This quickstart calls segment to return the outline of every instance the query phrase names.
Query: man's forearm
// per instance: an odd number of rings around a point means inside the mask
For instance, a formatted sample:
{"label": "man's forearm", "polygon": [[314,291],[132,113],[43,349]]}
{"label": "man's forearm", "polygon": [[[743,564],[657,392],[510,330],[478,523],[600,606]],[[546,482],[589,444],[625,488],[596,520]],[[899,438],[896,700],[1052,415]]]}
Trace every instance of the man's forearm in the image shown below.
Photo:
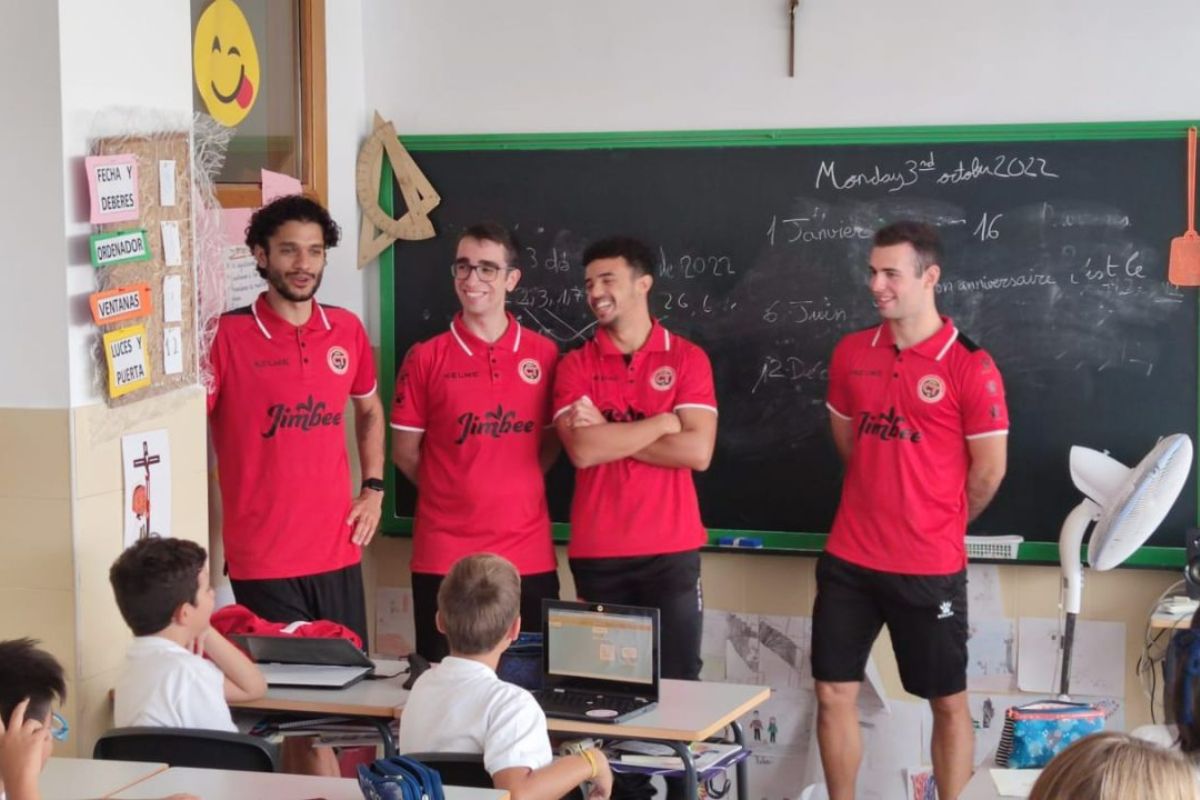
{"label": "man's forearm", "polygon": [[993,499],[1002,480],[991,475],[977,475],[969,474],[967,484],[968,514],[968,521],[973,521],[983,512]]}
{"label": "man's forearm", "polygon": [[651,465],[669,468],[687,468],[696,471],[705,471],[711,463],[713,448],[710,436],[697,431],[686,431],[675,434],[664,435],[646,447],[633,454],[632,458]]}
{"label": "man's forearm", "polygon": [[362,478],[383,478],[385,429],[382,406],[378,401],[356,415],[356,439],[358,447],[361,473]]}
{"label": "man's forearm", "polygon": [[591,425],[570,429],[564,435],[564,445],[573,464],[578,468],[584,468],[619,460],[633,455],[654,442],[671,429],[666,417],[675,415],[661,414],[641,420]]}

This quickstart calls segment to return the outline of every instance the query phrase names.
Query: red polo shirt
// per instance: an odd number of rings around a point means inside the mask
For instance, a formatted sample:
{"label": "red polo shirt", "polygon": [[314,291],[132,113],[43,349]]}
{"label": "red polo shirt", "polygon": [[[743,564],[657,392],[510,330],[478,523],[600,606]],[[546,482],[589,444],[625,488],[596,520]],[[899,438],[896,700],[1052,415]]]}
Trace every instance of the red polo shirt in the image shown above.
{"label": "red polo shirt", "polygon": [[352,500],[344,421],[348,397],[369,397],[376,389],[375,367],[368,337],[358,317],[345,310],[315,303],[308,323],[298,327],[277,316],[262,294],[251,306],[223,314],[209,355],[212,377],[208,398],[210,426],[217,456],[222,499],[224,548],[231,578],[239,580],[299,577],[343,568],[360,561],[360,548],[350,543],[351,529],[346,523]]}
{"label": "red polo shirt", "polygon": [[832,357],[827,407],[834,414],[853,423],[854,443],[838,509],[826,549],[834,555],[861,566],[885,572],[919,575],[952,574],[967,566],[964,537],[967,521],[966,480],[969,466],[968,439],[1007,434],[1009,424],[1002,379],[991,357],[957,330],[949,318],[944,317],[941,329],[915,346],[898,351],[887,324],[848,335],[839,342]]}
{"label": "red polo shirt", "polygon": [[522,575],[553,571],[556,566],[539,452],[550,422],[550,399],[558,353],[554,342],[521,326],[510,314],[506,332],[494,343],[485,342],[468,331],[459,314],[446,332],[410,348],[398,375],[391,419],[393,429],[422,432],[411,570],[415,572],[444,575],[461,556],[490,551],[511,560]]}
{"label": "red polo shirt", "polygon": [[[574,558],[631,557],[688,551],[702,546],[707,540],[690,468],[663,468],[627,458],[576,471],[568,555]],[[560,365],[554,391],[555,417],[566,411],[568,406],[586,394],[610,422],[632,421],[686,408],[700,408],[717,413],[711,363],[701,347],[673,334],[655,321],[646,343],[627,362],[624,354],[614,345],[608,332],[602,329],[582,347],[565,355]]]}

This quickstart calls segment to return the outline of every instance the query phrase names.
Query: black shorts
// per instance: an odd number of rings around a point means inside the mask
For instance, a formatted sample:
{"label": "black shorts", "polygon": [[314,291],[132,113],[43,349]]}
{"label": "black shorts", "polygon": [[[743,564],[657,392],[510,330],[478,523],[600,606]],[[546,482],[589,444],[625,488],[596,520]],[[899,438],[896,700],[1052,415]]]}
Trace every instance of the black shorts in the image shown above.
{"label": "black shorts", "polygon": [[909,693],[928,699],[952,695],[966,690],[967,642],[968,636],[966,570],[948,575],[903,575],[862,568],[825,552],[817,563],[817,595],[813,612],[812,665],[814,679],[827,682],[861,682],[873,643],[884,623],[888,627],[903,686]]}
{"label": "black shorts", "polygon": [[368,650],[367,624],[361,564],[355,564],[344,568],[317,574],[290,578],[247,580],[230,580],[236,601],[264,619],[274,622],[288,623],[301,620],[328,620],[342,624],[359,635],[364,651]]}
{"label": "black shorts", "polygon": [[[415,650],[429,661],[440,661],[449,654],[449,647],[445,637],[436,629],[437,594],[445,575],[421,573],[411,573],[415,635]],[[520,603],[521,631],[541,632],[541,604],[543,599],[559,599],[560,587],[557,570],[521,576],[521,598]]]}

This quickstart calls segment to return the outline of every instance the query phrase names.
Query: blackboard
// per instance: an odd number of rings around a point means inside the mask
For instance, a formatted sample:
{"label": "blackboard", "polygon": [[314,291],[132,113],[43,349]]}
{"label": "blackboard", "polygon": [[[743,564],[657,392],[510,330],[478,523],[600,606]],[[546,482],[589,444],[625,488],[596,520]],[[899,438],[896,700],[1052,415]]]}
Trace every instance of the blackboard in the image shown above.
{"label": "blackboard", "polygon": [[[965,334],[991,352],[1005,377],[1012,424],[1008,475],[992,507],[972,526],[971,533],[1019,534],[1034,542],[1056,542],[1063,518],[1081,498],[1068,476],[1068,450],[1073,443],[1104,450],[1133,465],[1163,433],[1197,432],[1197,306],[1195,296],[1165,282],[1170,240],[1184,230],[1185,188],[1185,123],[773,132],[401,138],[443,199],[431,215],[439,234],[434,240],[398,243],[383,262],[384,384],[411,343],[444,331],[457,306],[447,268],[459,230],[482,218],[514,226],[524,245],[524,275],[509,304],[521,321],[571,349],[591,333],[592,317],[584,299],[581,251],[588,241],[618,232],[640,236],[658,250],[652,309],[668,327],[702,345],[712,358],[721,414],[713,467],[697,478],[704,520],[713,532],[828,532],[838,502],[841,473],[830,439],[824,400],[830,352],[841,335],[879,322],[864,284],[872,232],[889,221],[911,217],[938,224],[947,247],[937,304]],[[1194,479],[1150,545],[1177,549],[1198,511]],[[393,470],[386,529],[402,528],[412,512],[412,488]],[[567,520],[572,473],[561,463],[549,479],[553,519]],[[1159,563],[1177,563],[1174,550],[1161,552]],[[786,544],[790,537],[769,534],[769,544]]]}

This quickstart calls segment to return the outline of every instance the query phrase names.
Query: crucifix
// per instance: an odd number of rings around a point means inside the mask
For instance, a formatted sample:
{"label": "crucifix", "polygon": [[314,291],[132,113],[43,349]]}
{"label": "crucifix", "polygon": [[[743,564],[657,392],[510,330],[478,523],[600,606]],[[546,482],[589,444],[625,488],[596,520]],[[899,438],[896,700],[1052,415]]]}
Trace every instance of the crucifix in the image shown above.
{"label": "crucifix", "polygon": [[144,530],[145,534],[140,538],[147,538],[151,532],[150,516],[151,506],[151,473],[150,466],[160,463],[161,459],[159,455],[151,455],[148,451],[148,442],[143,439],[143,454],[141,458],[136,458],[131,464],[136,468],[141,467],[145,469],[145,510],[146,522]]}

